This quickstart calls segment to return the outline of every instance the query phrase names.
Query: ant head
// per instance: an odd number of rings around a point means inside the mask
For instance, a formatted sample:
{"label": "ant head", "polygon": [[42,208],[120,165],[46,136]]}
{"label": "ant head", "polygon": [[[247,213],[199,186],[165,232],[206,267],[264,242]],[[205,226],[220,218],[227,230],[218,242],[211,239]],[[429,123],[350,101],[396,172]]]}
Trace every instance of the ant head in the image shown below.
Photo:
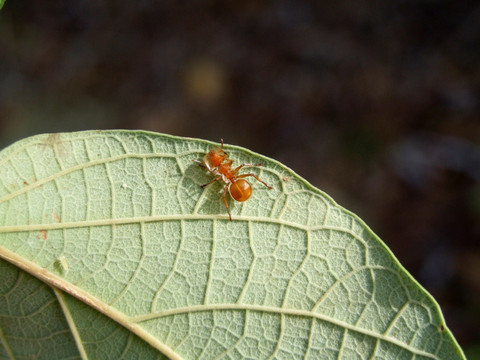
{"label": "ant head", "polygon": [[228,158],[228,154],[222,149],[218,148],[216,148],[207,153],[204,158],[205,163],[211,168],[218,167],[222,162],[223,164],[224,160]]}

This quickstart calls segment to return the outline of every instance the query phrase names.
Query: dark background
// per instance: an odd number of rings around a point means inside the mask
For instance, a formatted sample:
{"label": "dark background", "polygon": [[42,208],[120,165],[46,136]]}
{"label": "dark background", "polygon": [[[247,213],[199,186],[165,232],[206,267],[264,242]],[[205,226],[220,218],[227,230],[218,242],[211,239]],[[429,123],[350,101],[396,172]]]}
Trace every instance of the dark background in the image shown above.
{"label": "dark background", "polygon": [[189,1],[79,1],[8,0],[0,14],[0,148],[24,137],[46,132],[117,128],[144,129],[177,135],[202,138],[241,145],[281,161],[365,220],[393,251],[401,262],[440,303],[448,324],[471,360],[480,357],[480,3],[472,1],[293,1]]}

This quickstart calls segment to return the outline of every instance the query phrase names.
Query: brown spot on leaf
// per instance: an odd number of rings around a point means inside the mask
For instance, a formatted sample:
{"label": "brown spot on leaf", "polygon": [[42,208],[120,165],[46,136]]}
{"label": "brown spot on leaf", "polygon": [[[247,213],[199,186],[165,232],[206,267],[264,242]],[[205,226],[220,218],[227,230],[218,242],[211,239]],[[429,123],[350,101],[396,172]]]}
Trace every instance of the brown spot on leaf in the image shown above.
{"label": "brown spot on leaf", "polygon": [[69,152],[69,146],[68,142],[64,142],[61,138],[61,134],[56,133],[58,134],[52,134],[48,135],[45,139],[40,145],[44,148],[51,147],[54,151],[55,153],[58,157],[63,158],[67,156]]}
{"label": "brown spot on leaf", "polygon": [[46,239],[47,241],[47,231],[45,230],[40,230],[40,233],[39,238],[40,238],[45,241]]}
{"label": "brown spot on leaf", "polygon": [[61,220],[58,214],[57,213],[53,213],[53,217],[59,224],[61,221]]}
{"label": "brown spot on leaf", "polygon": [[49,134],[43,143],[44,143],[44,145],[54,146],[60,143],[61,143],[61,135],[57,133],[53,134]]}

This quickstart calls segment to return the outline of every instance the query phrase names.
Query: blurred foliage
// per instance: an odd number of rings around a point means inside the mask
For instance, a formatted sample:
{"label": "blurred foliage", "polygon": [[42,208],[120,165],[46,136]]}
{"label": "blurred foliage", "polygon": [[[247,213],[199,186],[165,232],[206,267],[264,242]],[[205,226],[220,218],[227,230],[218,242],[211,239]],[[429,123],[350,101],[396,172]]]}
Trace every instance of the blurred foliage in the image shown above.
{"label": "blurred foliage", "polygon": [[192,1],[184,4],[173,1],[76,1],[9,0],[0,14],[0,147],[35,133],[101,128],[137,128],[239,144],[280,160],[359,215],[387,242],[401,262],[439,301],[451,329],[464,348],[480,343],[478,328],[480,324],[480,213],[479,209],[480,161],[480,6],[479,2],[397,0],[360,2],[348,1]]}

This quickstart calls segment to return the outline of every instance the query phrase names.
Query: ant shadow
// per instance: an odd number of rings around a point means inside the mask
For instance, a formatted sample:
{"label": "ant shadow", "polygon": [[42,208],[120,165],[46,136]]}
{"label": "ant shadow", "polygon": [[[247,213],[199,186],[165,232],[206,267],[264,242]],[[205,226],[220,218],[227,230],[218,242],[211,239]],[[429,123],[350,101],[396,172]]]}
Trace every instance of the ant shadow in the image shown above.
{"label": "ant shadow", "polygon": [[[183,203],[182,207],[185,214],[200,215],[218,215],[225,216],[228,220],[228,213],[223,201],[223,193],[227,184],[221,180],[207,184],[213,180],[212,174],[192,160],[192,162],[184,171],[183,178],[180,187],[180,199]],[[225,197],[230,209],[235,209],[235,201],[232,200],[228,193]],[[202,188],[206,183],[207,185]]]}

